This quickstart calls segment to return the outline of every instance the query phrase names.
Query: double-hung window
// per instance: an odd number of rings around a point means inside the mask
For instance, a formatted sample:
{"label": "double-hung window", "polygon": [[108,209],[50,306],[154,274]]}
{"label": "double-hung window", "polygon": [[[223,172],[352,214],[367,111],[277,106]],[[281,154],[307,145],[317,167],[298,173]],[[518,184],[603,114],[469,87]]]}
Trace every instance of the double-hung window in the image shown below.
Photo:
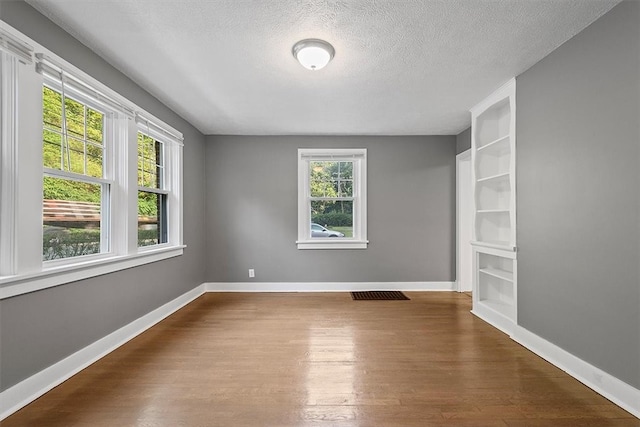
{"label": "double-hung window", "polygon": [[94,102],[77,88],[65,84],[66,77],[61,72],[56,78],[46,73],[43,88],[43,132],[42,142],[43,166],[43,261],[110,252],[110,196],[113,185],[113,169],[111,162],[113,147],[113,133],[108,131],[114,112]]}
{"label": "double-hung window", "polygon": [[298,149],[298,249],[364,249],[367,245],[366,208],[366,149]]}
{"label": "double-hung window", "polygon": [[9,297],[181,255],[184,247],[182,237],[182,134],[42,46],[0,21],[0,300]]}
{"label": "double-hung window", "polygon": [[163,143],[139,131],[137,136],[138,192],[138,247],[167,243],[167,192],[164,184],[164,148]]}
{"label": "double-hung window", "polygon": [[182,216],[181,204],[179,200],[181,188],[182,142],[181,135],[159,126],[152,120],[138,114],[136,118],[137,126],[137,236],[137,244],[139,248],[148,247],[152,248],[170,245],[182,241],[182,225],[176,220]]}

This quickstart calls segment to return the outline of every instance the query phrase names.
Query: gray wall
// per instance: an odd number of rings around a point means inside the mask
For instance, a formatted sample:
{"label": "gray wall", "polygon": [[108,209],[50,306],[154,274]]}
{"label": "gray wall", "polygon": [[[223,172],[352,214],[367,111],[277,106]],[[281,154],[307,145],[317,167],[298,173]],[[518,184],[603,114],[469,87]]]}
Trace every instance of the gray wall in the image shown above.
{"label": "gray wall", "polygon": [[640,387],[640,126],[640,2],[624,2],[517,78],[517,165],[518,313],[520,325],[635,387]]}
{"label": "gray wall", "polygon": [[459,154],[471,148],[471,126],[456,136],[456,154]]}
{"label": "gray wall", "polygon": [[[247,268],[256,269],[255,282],[346,282],[453,281],[455,277],[455,136],[408,137],[257,137],[209,136],[206,151],[207,175],[207,219],[208,231],[207,280],[213,282],[248,282]],[[370,243],[366,250],[297,250],[297,148],[318,148],[341,147],[368,149],[368,235]]]}
{"label": "gray wall", "polygon": [[0,390],[4,390],[192,289],[204,281],[204,258],[205,242],[201,231],[204,223],[204,137],[197,130],[104,61],[25,3],[3,1],[0,5],[0,18],[153,114],[183,132],[185,137],[184,158],[184,241],[188,245],[183,256],[119,272],[68,284],[0,301]]}

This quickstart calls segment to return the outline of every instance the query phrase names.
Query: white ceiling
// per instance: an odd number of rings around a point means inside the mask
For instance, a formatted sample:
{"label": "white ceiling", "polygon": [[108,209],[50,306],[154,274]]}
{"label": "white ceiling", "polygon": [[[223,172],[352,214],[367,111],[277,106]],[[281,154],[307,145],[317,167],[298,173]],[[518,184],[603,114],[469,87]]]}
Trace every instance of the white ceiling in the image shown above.
{"label": "white ceiling", "polygon": [[[470,125],[468,109],[512,77],[520,74],[617,4],[617,0],[206,0],[26,0],[206,134],[279,135],[445,135],[458,133]],[[336,49],[335,59],[323,70],[310,72],[297,63],[290,52],[294,43],[307,37],[328,40]]]}

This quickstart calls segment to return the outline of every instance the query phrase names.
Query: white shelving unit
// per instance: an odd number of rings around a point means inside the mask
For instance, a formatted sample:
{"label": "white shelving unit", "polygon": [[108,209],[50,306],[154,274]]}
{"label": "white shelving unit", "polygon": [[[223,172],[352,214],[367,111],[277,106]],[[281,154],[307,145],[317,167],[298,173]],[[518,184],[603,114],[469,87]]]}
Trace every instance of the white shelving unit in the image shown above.
{"label": "white shelving unit", "polygon": [[473,224],[473,313],[505,332],[510,333],[517,320],[517,280],[515,188],[515,78],[507,83],[471,110],[472,116],[472,156],[473,204],[474,217]]}

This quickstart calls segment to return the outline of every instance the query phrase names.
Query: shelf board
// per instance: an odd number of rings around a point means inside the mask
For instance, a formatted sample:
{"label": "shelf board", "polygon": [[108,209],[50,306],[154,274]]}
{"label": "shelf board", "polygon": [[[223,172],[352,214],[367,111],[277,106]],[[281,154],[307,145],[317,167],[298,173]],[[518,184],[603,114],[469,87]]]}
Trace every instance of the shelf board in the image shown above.
{"label": "shelf board", "polygon": [[472,241],[471,244],[475,246],[478,246],[503,250],[511,252],[515,252],[517,247],[511,246],[509,242],[505,241]]}
{"label": "shelf board", "polygon": [[[498,152],[502,151],[506,151],[510,150],[508,142],[511,135],[506,135],[488,143],[477,148],[476,152],[481,152],[485,150],[492,151],[497,148]],[[507,144],[503,143],[507,142]]]}
{"label": "shelf board", "polygon": [[507,281],[513,283],[514,280],[512,272],[507,271],[490,267],[485,267],[487,268],[483,268],[479,269],[480,272],[484,274],[488,275]]}
{"label": "shelf board", "polygon": [[477,179],[477,182],[480,183],[492,181],[496,180],[506,180],[510,177],[510,173],[508,172],[505,172],[494,175]]}
{"label": "shelf board", "polygon": [[479,214],[496,213],[508,213],[511,211],[508,209],[482,209],[484,210],[479,210],[475,211]]}

